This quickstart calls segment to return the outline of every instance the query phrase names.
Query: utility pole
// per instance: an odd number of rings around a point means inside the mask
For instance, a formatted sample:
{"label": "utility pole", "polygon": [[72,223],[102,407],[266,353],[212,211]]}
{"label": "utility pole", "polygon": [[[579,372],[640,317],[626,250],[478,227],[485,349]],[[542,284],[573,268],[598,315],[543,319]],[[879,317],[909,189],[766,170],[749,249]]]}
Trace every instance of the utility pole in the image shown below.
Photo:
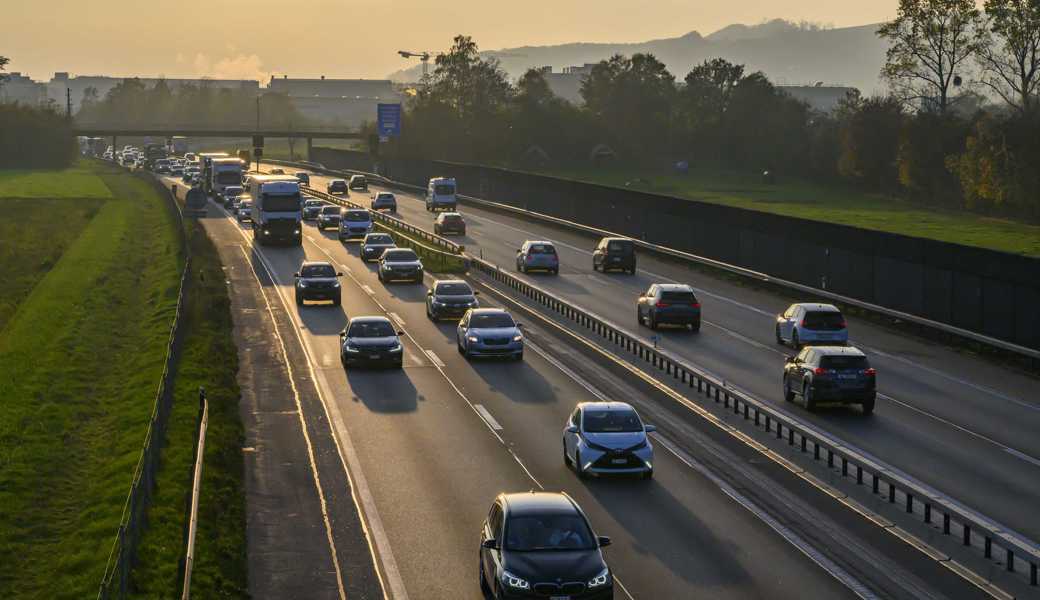
{"label": "utility pole", "polygon": [[67,87],[66,90],[67,101],[66,105],[67,111],[67,119],[71,121],[72,117],[71,89]]}

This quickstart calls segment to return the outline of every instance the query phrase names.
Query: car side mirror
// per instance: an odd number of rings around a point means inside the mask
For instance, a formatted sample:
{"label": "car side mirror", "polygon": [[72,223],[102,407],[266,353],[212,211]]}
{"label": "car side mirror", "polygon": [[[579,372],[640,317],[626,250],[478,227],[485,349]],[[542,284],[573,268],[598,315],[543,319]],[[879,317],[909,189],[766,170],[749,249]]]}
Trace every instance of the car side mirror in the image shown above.
{"label": "car side mirror", "polygon": [[480,294],[480,292],[478,291],[474,291],[473,294],[475,296],[479,296]]}
{"label": "car side mirror", "polygon": [[497,540],[493,538],[485,539],[481,544],[483,548],[488,549],[498,549],[498,544]]}
{"label": "car side mirror", "polygon": [[295,272],[297,273],[294,273],[294,278],[299,278],[301,276],[299,272]]}
{"label": "car side mirror", "polygon": [[395,333],[399,336],[402,336],[406,333],[402,330],[400,330]]}
{"label": "car side mirror", "polygon": [[520,254],[522,251],[522,249],[517,249],[516,252],[518,254]]}
{"label": "car side mirror", "polygon": [[427,290],[426,296],[433,296],[433,290]]}
{"label": "car side mirror", "polygon": [[610,546],[612,542],[610,537],[606,536],[597,536],[597,540],[600,547],[605,547]]}
{"label": "car side mirror", "polygon": [[341,277],[345,274],[342,272],[337,272],[337,277]]}
{"label": "car side mirror", "polygon": [[648,424],[644,427],[646,433],[651,433],[657,431],[657,430],[656,426]]}
{"label": "car side mirror", "polygon": [[577,426],[573,425],[569,425],[566,429],[567,434],[568,433],[575,434],[579,432],[579,430]]}
{"label": "car side mirror", "polygon": [[514,325],[517,326],[515,327],[519,329],[523,327],[523,324],[518,322]]}

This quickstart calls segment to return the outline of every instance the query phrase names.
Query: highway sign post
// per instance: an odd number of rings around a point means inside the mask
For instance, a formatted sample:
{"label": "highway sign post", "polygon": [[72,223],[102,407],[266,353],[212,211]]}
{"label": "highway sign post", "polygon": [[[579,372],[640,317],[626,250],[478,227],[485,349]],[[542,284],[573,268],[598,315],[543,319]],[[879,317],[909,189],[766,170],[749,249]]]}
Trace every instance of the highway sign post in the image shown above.
{"label": "highway sign post", "polygon": [[381,138],[396,137],[400,135],[402,109],[401,104],[397,103],[391,104],[383,104],[381,103],[377,105],[377,118],[378,133]]}

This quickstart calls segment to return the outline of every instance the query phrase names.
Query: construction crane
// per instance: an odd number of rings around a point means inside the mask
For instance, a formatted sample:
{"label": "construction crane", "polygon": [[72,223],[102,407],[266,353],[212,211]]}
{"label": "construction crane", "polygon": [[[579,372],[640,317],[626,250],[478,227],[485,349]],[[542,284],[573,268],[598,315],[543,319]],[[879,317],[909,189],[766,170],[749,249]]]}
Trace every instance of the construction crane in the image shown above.
{"label": "construction crane", "polygon": [[428,63],[431,56],[430,52],[426,51],[418,53],[407,51],[398,51],[397,53],[404,58],[419,58],[422,63],[422,67],[423,79],[426,79],[428,72]]}

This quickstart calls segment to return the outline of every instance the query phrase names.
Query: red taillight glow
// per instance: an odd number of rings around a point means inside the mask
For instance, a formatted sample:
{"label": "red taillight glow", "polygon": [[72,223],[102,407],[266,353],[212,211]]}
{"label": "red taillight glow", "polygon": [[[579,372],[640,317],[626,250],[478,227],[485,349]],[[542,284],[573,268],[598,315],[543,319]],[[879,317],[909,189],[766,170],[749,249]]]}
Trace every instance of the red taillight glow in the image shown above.
{"label": "red taillight glow", "polygon": [[802,320],[800,323],[800,327],[806,328],[806,324],[805,320]]}
{"label": "red taillight glow", "polygon": [[818,367],[814,369],[814,373],[817,375],[822,375],[827,373],[828,371],[827,369],[820,367]]}
{"label": "red taillight glow", "polygon": [[844,320],[840,322],[839,327],[840,329],[844,329],[847,328],[847,324],[845,320]]}
{"label": "red taillight glow", "polygon": [[669,307],[671,305],[668,303],[659,301],[654,305],[659,308]]}
{"label": "red taillight glow", "polygon": [[876,369],[872,368],[868,368],[864,370],[864,374],[868,376],[876,376]]}
{"label": "red taillight glow", "polygon": [[696,302],[691,304],[691,307],[696,309],[700,309],[701,307],[700,303],[699,303]]}

